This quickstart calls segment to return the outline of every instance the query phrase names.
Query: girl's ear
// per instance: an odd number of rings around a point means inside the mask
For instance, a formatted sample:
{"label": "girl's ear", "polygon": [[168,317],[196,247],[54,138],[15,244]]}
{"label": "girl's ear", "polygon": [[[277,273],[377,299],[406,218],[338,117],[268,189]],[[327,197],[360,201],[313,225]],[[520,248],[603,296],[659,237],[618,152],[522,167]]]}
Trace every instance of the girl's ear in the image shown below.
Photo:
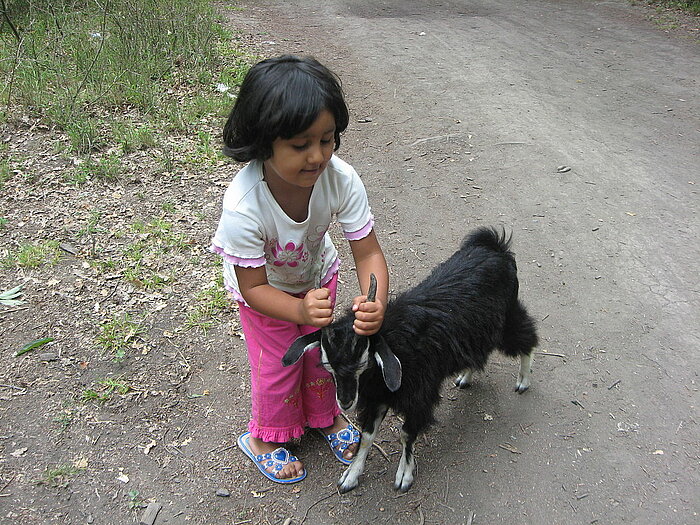
{"label": "girl's ear", "polygon": [[402,379],[402,368],[401,363],[397,357],[396,357],[380,335],[371,336],[371,343],[374,350],[375,360],[381,369],[386,386],[391,392],[395,392],[400,388]]}
{"label": "girl's ear", "polygon": [[289,366],[295,363],[300,359],[304,352],[320,345],[321,337],[321,330],[299,337],[294,341],[285,354],[282,360],[283,367]]}

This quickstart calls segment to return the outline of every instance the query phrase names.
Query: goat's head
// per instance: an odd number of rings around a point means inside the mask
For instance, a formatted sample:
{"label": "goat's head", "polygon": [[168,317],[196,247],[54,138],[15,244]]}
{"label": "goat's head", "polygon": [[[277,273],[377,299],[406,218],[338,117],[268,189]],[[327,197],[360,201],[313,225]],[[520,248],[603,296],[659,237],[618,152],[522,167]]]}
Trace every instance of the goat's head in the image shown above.
{"label": "goat's head", "polygon": [[[358,396],[359,377],[370,365],[372,355],[381,369],[386,386],[392,392],[398,390],[401,384],[401,364],[378,333],[369,337],[356,335],[353,329],[354,313],[349,313],[334,323],[316,332],[298,338],[289,348],[281,362],[285,367],[297,362],[305,351],[320,346],[321,358],[321,365],[332,374],[336,385],[336,394],[339,406],[347,412],[355,407]],[[367,302],[375,301],[377,284],[375,275],[371,274]]]}

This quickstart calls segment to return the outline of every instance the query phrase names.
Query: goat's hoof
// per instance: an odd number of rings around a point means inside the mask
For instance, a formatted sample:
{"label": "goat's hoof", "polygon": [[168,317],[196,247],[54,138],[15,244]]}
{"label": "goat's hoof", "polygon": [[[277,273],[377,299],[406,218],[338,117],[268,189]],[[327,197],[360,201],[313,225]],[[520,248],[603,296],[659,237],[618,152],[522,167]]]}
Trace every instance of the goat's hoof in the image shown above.
{"label": "goat's hoof", "polygon": [[339,493],[342,494],[346,493],[356,488],[359,484],[359,478],[350,476],[348,470],[346,470],[341,477],[337,483]]}
{"label": "goat's hoof", "polygon": [[467,377],[463,375],[459,375],[454,381],[454,385],[459,388],[462,389],[466,389],[472,386],[472,384],[471,377]]}
{"label": "goat's hoof", "polygon": [[360,483],[356,482],[353,484],[350,483],[346,484],[339,482],[338,485],[338,491],[340,494],[344,494],[356,488],[359,484]]}
{"label": "goat's hoof", "polygon": [[529,378],[519,378],[514,389],[514,391],[518,393],[518,394],[522,394],[523,393],[529,389],[530,383]]}
{"label": "goat's hoof", "polygon": [[411,487],[413,482],[412,480],[409,482],[398,482],[394,483],[394,489],[402,493],[406,493]]}

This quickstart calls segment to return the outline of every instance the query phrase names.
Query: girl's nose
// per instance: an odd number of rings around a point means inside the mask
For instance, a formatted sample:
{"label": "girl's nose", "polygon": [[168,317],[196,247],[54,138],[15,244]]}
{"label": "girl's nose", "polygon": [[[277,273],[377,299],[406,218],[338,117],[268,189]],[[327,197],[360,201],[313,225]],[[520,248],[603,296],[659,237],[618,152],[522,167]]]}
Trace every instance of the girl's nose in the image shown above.
{"label": "girl's nose", "polygon": [[321,164],[324,160],[324,156],[323,149],[321,144],[316,144],[309,148],[308,153],[309,151],[307,163],[311,164]]}

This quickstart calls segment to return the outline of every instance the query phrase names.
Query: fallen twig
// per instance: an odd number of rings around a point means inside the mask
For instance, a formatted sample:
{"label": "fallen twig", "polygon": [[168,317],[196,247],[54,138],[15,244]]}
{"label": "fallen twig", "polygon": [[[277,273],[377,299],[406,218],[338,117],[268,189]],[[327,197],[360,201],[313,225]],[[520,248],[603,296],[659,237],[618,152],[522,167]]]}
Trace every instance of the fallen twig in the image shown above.
{"label": "fallen twig", "polygon": [[308,507],[300,523],[301,524],[303,525],[307,518],[309,511],[315,506],[319,503],[334,496],[338,492],[335,492],[323,497]]}
{"label": "fallen twig", "polygon": [[10,479],[5,485],[0,488],[0,493],[4,491],[14,480],[16,476],[17,475],[13,475]]}
{"label": "fallen twig", "polygon": [[536,352],[537,355],[554,356],[552,357],[566,358],[567,356],[563,354],[554,353],[546,352]]}
{"label": "fallen twig", "polygon": [[621,380],[618,379],[618,380],[614,382],[614,383],[607,387],[608,390],[610,390],[616,386],[621,383]]}
{"label": "fallen twig", "polygon": [[15,385],[0,384],[0,387],[5,388],[9,388],[19,390],[26,390],[25,388],[14,386]]}
{"label": "fallen twig", "polygon": [[375,442],[373,444],[374,448],[375,446],[387,461],[390,461],[390,459],[387,453]]}

